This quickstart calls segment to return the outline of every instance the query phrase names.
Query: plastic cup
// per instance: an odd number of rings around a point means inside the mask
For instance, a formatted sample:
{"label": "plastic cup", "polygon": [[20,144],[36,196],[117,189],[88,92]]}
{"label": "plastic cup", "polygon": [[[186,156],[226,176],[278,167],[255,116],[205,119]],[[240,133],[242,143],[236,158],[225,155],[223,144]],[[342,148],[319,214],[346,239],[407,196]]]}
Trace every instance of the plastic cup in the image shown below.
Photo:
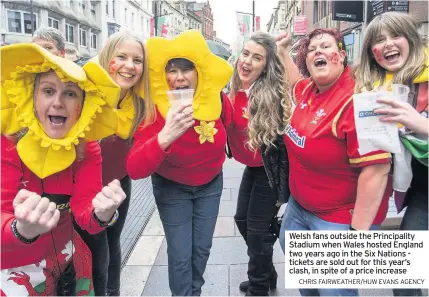
{"label": "plastic cup", "polygon": [[193,100],[194,93],[194,89],[182,89],[178,90],[171,90],[167,91],[167,93],[170,105],[170,108],[176,109],[180,107],[182,104],[185,105],[192,104]]}
{"label": "plastic cup", "polygon": [[392,84],[392,91],[395,95],[396,98],[402,102],[408,102],[408,95],[410,91],[410,89],[408,86],[400,84]]}

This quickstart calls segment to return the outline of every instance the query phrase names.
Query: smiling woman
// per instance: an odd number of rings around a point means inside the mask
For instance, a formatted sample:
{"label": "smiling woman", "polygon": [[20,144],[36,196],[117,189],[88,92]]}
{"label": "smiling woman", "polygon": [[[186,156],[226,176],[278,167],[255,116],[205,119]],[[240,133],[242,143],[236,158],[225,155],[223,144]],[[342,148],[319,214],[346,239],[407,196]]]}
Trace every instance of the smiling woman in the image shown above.
{"label": "smiling woman", "polygon": [[121,254],[120,237],[127,216],[131,195],[131,181],[126,169],[126,157],[131,147],[134,134],[140,124],[144,126],[152,122],[155,115],[155,107],[149,95],[148,70],[145,47],[142,38],[138,35],[132,32],[124,30],[111,35],[107,41],[98,58],[99,63],[120,88],[120,98],[115,110],[116,120],[115,135],[108,137],[100,142],[102,158],[103,159],[102,168],[103,184],[107,185],[112,179],[118,179],[126,195],[126,199],[118,210],[119,217],[115,225],[100,234],[93,236],[75,226],[93,253],[93,271],[95,294],[99,296],[109,295],[120,296],[120,282]]}
{"label": "smiling woman", "polygon": [[101,157],[99,145],[96,141],[115,132],[109,123],[115,120],[113,106],[117,104],[120,89],[99,65],[91,61],[82,68],[71,61],[56,56],[35,44],[16,44],[1,48],[2,63],[1,150],[1,262],[2,296],[27,296],[31,295],[58,296],[94,295],[91,272],[91,254],[79,235],[74,232],[72,221],[91,234],[102,232],[111,220],[121,202],[125,199],[125,195],[115,180],[103,189],[101,181]]}
{"label": "smiling woman", "polygon": [[[306,37],[301,40],[297,58],[298,66],[303,74],[310,77],[296,81],[297,75],[290,75],[294,80],[289,80],[296,106],[284,138],[288,152],[290,168],[289,182],[291,195],[285,211],[280,233],[280,244],[285,252],[285,231],[306,230],[364,230],[377,229],[386,216],[389,198],[392,192],[388,175],[390,168],[391,154],[377,150],[364,155],[359,154],[352,100],[354,89],[354,82],[344,49],[344,41],[338,29],[315,29]],[[358,289],[334,289],[300,289],[301,295],[306,296],[316,295],[335,296],[357,296]],[[288,50],[290,39],[287,34],[282,34],[277,38],[283,60],[289,73],[296,72]]]}

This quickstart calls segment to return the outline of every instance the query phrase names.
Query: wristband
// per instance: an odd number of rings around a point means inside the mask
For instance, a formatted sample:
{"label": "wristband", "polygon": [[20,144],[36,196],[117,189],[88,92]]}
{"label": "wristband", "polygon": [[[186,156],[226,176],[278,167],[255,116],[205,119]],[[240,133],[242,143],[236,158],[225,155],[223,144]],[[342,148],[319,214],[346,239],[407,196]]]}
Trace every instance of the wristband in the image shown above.
{"label": "wristband", "polygon": [[94,211],[93,215],[94,217],[100,227],[110,227],[114,225],[118,219],[119,215],[118,210],[116,210],[113,216],[110,221],[106,222],[101,221],[96,215]]}
{"label": "wristband", "polygon": [[18,231],[16,226],[17,222],[17,221],[15,218],[12,222],[11,226],[12,232],[16,238],[17,238],[22,242],[26,244],[30,244],[34,242],[38,239],[40,235],[37,236],[31,239],[28,239],[22,236]]}

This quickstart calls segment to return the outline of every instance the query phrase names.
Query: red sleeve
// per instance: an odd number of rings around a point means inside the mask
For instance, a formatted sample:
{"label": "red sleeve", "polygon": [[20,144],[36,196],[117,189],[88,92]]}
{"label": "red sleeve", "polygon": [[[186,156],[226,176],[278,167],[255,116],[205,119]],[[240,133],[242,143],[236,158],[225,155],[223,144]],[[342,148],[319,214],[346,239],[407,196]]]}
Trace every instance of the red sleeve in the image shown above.
{"label": "red sleeve", "polygon": [[390,163],[391,161],[391,154],[387,152],[380,150],[375,151],[362,155],[358,152],[359,145],[356,130],[354,118],[354,110],[352,102],[352,97],[343,106],[335,117],[333,123],[332,129],[334,136],[335,136],[341,139],[346,139],[347,147],[347,151],[349,162],[351,167],[362,167],[375,164]]}
{"label": "red sleeve", "polygon": [[232,104],[229,98],[226,94],[222,92],[223,99],[222,104],[222,110],[221,117],[223,124],[226,129],[230,128],[230,127],[232,124],[233,113],[233,109]]}
{"label": "red sleeve", "polygon": [[[132,179],[139,179],[148,177],[154,172],[155,172],[168,154],[170,150],[164,151],[162,150],[158,142],[158,135],[163,127],[160,123],[158,119],[156,119],[154,123],[145,127],[141,126],[134,135],[134,143],[128,155],[126,165],[127,163],[127,172]],[[157,113],[157,118],[161,117],[159,113]]]}
{"label": "red sleeve", "polygon": [[306,78],[308,79],[301,79],[293,86],[292,91],[292,100],[294,101],[295,105],[298,105],[302,100],[307,99],[303,96],[304,92],[314,83],[311,80],[311,79]]}
{"label": "red sleeve", "polygon": [[104,228],[99,226],[92,215],[94,209],[92,203],[93,198],[102,190],[102,181],[101,150],[99,144],[96,142],[89,142],[86,146],[85,159],[75,164],[74,177],[73,194],[70,201],[70,206],[76,221],[81,228],[91,234],[95,234],[102,231]]}
{"label": "red sleeve", "polygon": [[31,245],[22,242],[12,233],[11,224],[15,218],[14,214],[13,201],[18,192],[21,188],[21,182],[23,175],[20,158],[19,157],[14,144],[8,140],[5,136],[1,136],[1,248],[5,251],[31,247]]}

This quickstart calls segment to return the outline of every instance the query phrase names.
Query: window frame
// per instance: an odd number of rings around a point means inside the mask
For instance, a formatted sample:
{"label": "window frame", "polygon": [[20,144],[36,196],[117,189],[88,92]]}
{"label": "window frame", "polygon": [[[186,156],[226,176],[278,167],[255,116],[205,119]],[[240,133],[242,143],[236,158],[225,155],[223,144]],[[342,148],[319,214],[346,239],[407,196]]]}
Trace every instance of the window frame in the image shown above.
{"label": "window frame", "polygon": [[[79,46],[86,47],[87,47],[87,30],[85,30],[81,28],[78,30],[80,31],[79,34]],[[84,33],[85,37],[86,38],[82,38],[82,33]],[[82,44],[82,41],[84,41],[84,44]]]}
{"label": "window frame", "polygon": [[[59,30],[60,26],[60,21],[57,19],[52,17],[48,17],[48,27],[54,28]],[[57,22],[58,27],[57,25],[57,27],[51,26],[49,26],[49,22],[50,20],[53,25],[54,21]]]}
{"label": "window frame", "polygon": [[[75,26],[67,23],[65,25],[65,34],[66,42],[72,44],[76,43],[74,41],[74,30]],[[73,28],[73,32],[72,37],[73,35],[73,41],[69,41],[68,39],[69,35],[68,28],[69,27]]]}
{"label": "window frame", "polygon": [[[91,33],[90,48],[93,49],[97,50],[97,34],[93,33],[92,31]],[[95,47],[93,46],[94,36],[95,38]]]}
{"label": "window frame", "polygon": [[[24,15],[26,14],[31,16],[31,12],[24,11],[22,10],[6,9],[7,32],[11,34],[15,34],[25,36],[29,36],[33,35],[30,33],[25,33],[25,19]],[[10,31],[9,20],[9,12],[13,12],[21,14],[20,15],[20,32],[18,32]],[[32,16],[36,16],[34,20],[35,24],[33,32],[37,30],[38,16],[34,11]]]}

